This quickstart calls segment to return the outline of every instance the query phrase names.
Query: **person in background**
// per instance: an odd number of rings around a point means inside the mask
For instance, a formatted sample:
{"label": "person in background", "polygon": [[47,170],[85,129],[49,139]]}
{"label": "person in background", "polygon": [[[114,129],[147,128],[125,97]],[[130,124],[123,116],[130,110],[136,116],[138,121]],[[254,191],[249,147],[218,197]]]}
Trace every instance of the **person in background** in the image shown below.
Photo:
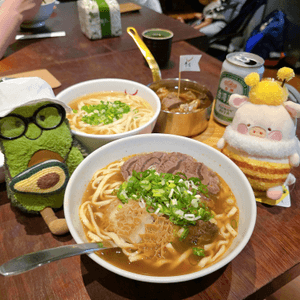
{"label": "person in background", "polygon": [[0,58],[1,60],[7,48],[10,44],[14,42],[17,30],[19,29],[22,22],[32,19],[38,12],[42,2],[42,0],[4,0],[0,8]]}
{"label": "person in background", "polygon": [[[139,5],[142,5],[159,13],[162,13],[162,10],[161,5],[159,0],[134,0],[131,2],[134,2]],[[130,2],[129,0],[128,2]]]}
{"label": "person in background", "polygon": [[[203,33],[208,37],[212,37],[218,33],[229,23],[236,17],[237,17],[240,11],[246,0],[206,0],[207,5],[203,9],[202,13],[196,13],[195,16],[198,20],[190,24],[193,27]],[[181,22],[185,21],[179,18]]]}

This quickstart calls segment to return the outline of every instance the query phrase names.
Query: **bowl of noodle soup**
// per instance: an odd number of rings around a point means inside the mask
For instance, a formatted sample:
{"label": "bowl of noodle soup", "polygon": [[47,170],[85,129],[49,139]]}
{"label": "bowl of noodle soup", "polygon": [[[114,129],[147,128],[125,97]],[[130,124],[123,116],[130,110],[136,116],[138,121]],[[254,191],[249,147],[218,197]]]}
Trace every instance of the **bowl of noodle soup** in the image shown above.
{"label": "bowl of noodle soup", "polygon": [[[111,241],[122,248],[112,248],[97,253],[87,254],[94,262],[115,273],[128,278],[145,282],[161,283],[182,282],[205,276],[220,269],[229,263],[241,252],[248,242],[252,234],[256,220],[256,202],[251,186],[242,171],[229,159],[217,150],[198,141],[177,135],[152,133],[130,137],[111,142],[90,154],[77,168],[71,177],[66,189],[64,203],[64,212],[70,232],[76,243],[82,243],[94,241],[101,242],[107,247]],[[157,237],[159,231],[164,237],[173,241],[163,241],[163,247],[150,246],[147,251],[145,246],[138,248],[147,239],[145,230],[139,237],[143,239],[134,245],[134,232],[131,236],[130,246],[123,234],[121,227],[131,221],[130,210],[135,207],[141,211],[133,215],[147,215],[143,222],[148,224],[149,213],[140,212],[146,208],[140,203],[149,201],[136,201],[130,200],[125,204],[119,202],[112,206],[112,199],[119,193],[125,195],[128,191],[123,193],[119,181],[124,182],[120,173],[127,161],[127,166],[132,165],[131,160],[137,160],[154,152],[156,156],[160,153],[170,161],[175,159],[168,156],[175,154],[186,158],[189,166],[192,159],[207,174],[212,174],[212,180],[206,187],[213,186],[216,182],[220,189],[211,199],[220,198],[222,205],[212,203],[211,209],[212,215],[204,223],[209,223],[210,227],[217,227],[218,231],[213,240],[201,241],[203,249],[198,249],[196,243],[192,250],[177,245],[178,240],[183,237],[182,224],[170,228],[171,215],[162,222],[159,217],[163,213],[156,208],[151,210],[151,220],[150,225],[141,225],[148,226]],[[120,223],[114,223],[121,213],[130,203],[129,216],[121,216]],[[139,173],[133,172],[124,186],[129,186],[129,181]],[[200,257],[194,255],[194,248],[204,252],[204,256],[200,252]],[[189,235],[183,239],[195,243]],[[159,254],[152,260],[153,249]],[[196,199],[207,199],[202,195]],[[205,209],[199,208],[202,212],[206,215]],[[180,210],[176,209],[174,213],[179,214]],[[191,220],[197,220],[196,214]],[[152,172],[152,168],[144,172]],[[171,208],[168,204],[164,209]],[[143,191],[148,188],[143,185]],[[104,218],[109,211],[108,218]],[[119,229],[113,228],[116,224]],[[190,203],[195,204],[195,199]],[[160,173],[154,170],[156,175]]]}
{"label": "bowl of noodle soup", "polygon": [[57,98],[67,104],[72,108],[73,112],[67,115],[70,125],[72,131],[79,141],[83,143],[90,152],[111,141],[138,134],[151,133],[154,127],[161,108],[160,100],[156,94],[148,87],[137,82],[121,79],[109,78],[107,79],[98,79],[82,82],[69,87],[58,94]]}

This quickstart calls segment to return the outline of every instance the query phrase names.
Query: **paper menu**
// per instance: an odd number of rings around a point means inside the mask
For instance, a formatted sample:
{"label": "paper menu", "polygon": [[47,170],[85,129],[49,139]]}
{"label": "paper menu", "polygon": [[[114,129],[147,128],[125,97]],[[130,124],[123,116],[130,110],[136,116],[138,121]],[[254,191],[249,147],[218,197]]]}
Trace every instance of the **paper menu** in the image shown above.
{"label": "paper menu", "polygon": [[61,84],[48,70],[44,69],[39,69],[41,70],[37,70],[20,73],[15,74],[11,75],[6,75],[3,77],[11,78],[30,77],[38,77],[46,81],[53,89],[58,87],[62,85]]}

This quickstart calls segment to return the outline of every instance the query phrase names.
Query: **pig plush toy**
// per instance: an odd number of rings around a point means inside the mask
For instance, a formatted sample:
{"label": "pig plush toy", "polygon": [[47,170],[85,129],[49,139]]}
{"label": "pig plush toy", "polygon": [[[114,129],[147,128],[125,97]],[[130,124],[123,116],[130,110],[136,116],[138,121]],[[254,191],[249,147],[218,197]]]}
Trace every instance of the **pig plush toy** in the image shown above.
{"label": "pig plush toy", "polygon": [[229,99],[229,104],[237,109],[232,123],[226,127],[223,137],[218,141],[217,146],[226,155],[237,164],[247,177],[256,195],[262,193],[271,201],[280,199],[283,194],[283,185],[287,186],[292,184],[296,181],[295,177],[291,173],[291,168],[299,165],[299,141],[296,135],[296,122],[300,115],[300,105],[288,100],[288,91],[284,83],[294,77],[294,70],[285,67],[278,70],[277,77],[283,82],[280,82],[270,78],[259,81],[259,74],[255,73],[249,74],[245,79],[246,84],[251,87],[249,97],[233,94]]}

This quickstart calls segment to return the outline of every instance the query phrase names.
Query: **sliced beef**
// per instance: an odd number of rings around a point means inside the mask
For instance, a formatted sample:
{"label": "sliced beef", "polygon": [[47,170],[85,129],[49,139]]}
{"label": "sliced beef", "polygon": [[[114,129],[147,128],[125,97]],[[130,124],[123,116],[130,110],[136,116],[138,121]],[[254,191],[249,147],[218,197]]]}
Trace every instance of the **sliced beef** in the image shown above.
{"label": "sliced beef", "polygon": [[208,244],[214,241],[214,240],[218,234],[219,231],[218,226],[210,222],[206,222],[202,220],[198,220],[194,226],[190,226],[189,229],[189,233],[187,237],[188,241],[193,244],[197,245],[201,245]]}
{"label": "sliced beef", "polygon": [[216,173],[211,170],[206,166],[203,164],[200,171],[199,177],[201,180],[202,184],[207,185],[208,185],[207,188],[209,192],[213,194],[217,194],[220,190],[219,181],[219,179]]}
{"label": "sliced beef", "polygon": [[213,194],[217,194],[220,190],[219,183],[219,179],[216,173],[215,173],[202,163],[195,161],[191,156],[177,152],[168,153],[160,152],[155,152],[142,155],[138,155],[131,158],[125,162],[121,168],[121,172],[125,180],[132,175],[132,171],[134,170],[138,172],[144,171],[150,168],[154,168],[160,173],[168,173],[175,174],[179,172],[185,174],[187,178],[195,177],[200,179],[202,183],[206,185],[209,192]]}
{"label": "sliced beef", "polygon": [[185,103],[179,98],[178,97],[176,93],[170,93],[165,97],[163,98],[161,102],[163,111],[164,110],[168,110],[167,111],[177,108],[182,104]]}
{"label": "sliced beef", "polygon": [[194,160],[195,159],[187,159],[183,161],[182,160],[180,167],[177,172],[180,172],[185,174],[187,178],[189,178],[194,177],[202,179],[203,178],[200,178],[201,170],[203,164]]}
{"label": "sliced beef", "polygon": [[134,171],[135,164],[139,159],[141,157],[137,156],[135,156],[129,159],[122,165],[121,169],[121,173],[125,181],[128,177],[131,176],[133,169]]}
{"label": "sliced beef", "polygon": [[[164,156],[160,163],[157,167],[156,170],[160,173],[169,173],[174,174],[181,171],[180,170],[182,165],[185,161],[189,161],[190,162],[195,161],[190,156],[177,152],[173,152],[169,154],[165,156]],[[184,173],[186,172],[181,172]]]}
{"label": "sliced beef", "polygon": [[160,164],[162,156],[167,155],[167,154],[163,152],[152,152],[152,153],[141,155],[134,156],[126,161],[121,168],[121,173],[125,181],[128,177],[132,175],[132,171],[134,170],[138,172],[144,171],[150,168],[151,167],[155,168],[156,166]]}

